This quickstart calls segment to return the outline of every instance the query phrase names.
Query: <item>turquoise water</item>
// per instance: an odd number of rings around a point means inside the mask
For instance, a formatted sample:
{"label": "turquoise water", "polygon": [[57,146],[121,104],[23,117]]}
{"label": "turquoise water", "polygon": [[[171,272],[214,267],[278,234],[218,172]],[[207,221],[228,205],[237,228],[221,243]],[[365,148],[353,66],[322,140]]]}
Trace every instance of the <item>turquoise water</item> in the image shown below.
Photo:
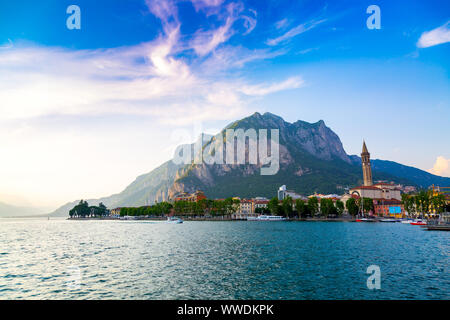
{"label": "turquoise water", "polygon": [[[425,231],[417,226],[388,223],[296,222],[187,222],[178,225],[159,222],[109,221],[81,221],[22,219],[0,219],[0,299],[311,299],[450,299],[449,265],[450,233]],[[369,265],[379,265],[381,272],[381,290],[368,290],[366,283],[369,276],[366,271]]]}

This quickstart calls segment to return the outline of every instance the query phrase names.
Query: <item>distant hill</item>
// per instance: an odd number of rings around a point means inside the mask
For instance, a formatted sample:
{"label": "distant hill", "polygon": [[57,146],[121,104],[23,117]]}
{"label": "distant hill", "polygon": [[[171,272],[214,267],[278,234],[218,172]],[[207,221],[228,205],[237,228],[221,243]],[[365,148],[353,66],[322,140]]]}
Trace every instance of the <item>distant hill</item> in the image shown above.
{"label": "distant hill", "polygon": [[[418,186],[422,188],[426,188],[432,185],[445,186],[450,187],[450,178],[438,176],[422,170],[409,166],[404,165],[391,161],[385,160],[375,159],[371,161],[371,165],[373,169],[377,171],[387,173],[397,177],[409,179]],[[360,165],[361,161],[360,157],[355,155],[351,156],[352,160],[356,165]]]}
{"label": "distant hill", "polygon": [[[285,184],[288,188],[305,195],[313,193],[343,193],[343,188],[362,184],[362,172],[359,157],[347,155],[338,136],[321,120],[315,123],[310,123],[300,120],[293,123],[288,123],[278,116],[270,113],[256,113],[250,116],[232,123],[215,136],[209,136],[202,142],[203,150],[208,148],[214,140],[228,128],[237,129],[279,129],[280,141],[280,169],[276,175],[260,175],[260,165],[217,165],[199,164],[177,165],[170,160],[148,173],[140,176],[121,193],[99,199],[87,199],[88,203],[96,206],[100,201],[110,208],[125,206],[139,206],[165,200],[182,191],[191,192],[202,189],[209,198],[220,198],[232,196],[249,197],[259,196],[274,197],[278,187]],[[387,180],[409,185],[424,187],[434,184],[450,187],[450,178],[436,176],[422,170],[383,160],[372,160],[373,176],[374,180]],[[51,214],[57,216],[67,216],[68,212],[79,200],[68,203]]]}
{"label": "distant hill", "polygon": [[30,216],[34,216],[41,215],[46,213],[45,209],[32,207],[23,207],[10,205],[2,202],[0,202],[0,217],[11,217]]}

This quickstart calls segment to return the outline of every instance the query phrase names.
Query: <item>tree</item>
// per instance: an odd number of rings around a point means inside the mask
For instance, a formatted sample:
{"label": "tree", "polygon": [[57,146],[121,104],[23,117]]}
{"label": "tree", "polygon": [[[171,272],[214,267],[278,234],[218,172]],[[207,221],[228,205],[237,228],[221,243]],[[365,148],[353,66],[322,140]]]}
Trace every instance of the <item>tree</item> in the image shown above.
{"label": "tree", "polygon": [[292,216],[293,208],[292,210],[293,203],[293,199],[289,196],[286,197],[286,198],[282,200],[282,211],[286,217],[290,217]]}
{"label": "tree", "polygon": [[271,213],[275,215],[279,215],[281,211],[281,207],[280,207],[278,198],[276,197],[274,197],[269,201],[268,206],[268,207]]}
{"label": "tree", "polygon": [[309,211],[313,218],[315,215],[319,210],[319,203],[317,197],[312,197],[308,199],[308,205],[307,203],[308,209]]}
{"label": "tree", "polygon": [[108,213],[107,207],[101,202],[100,201],[99,207],[98,205],[99,211],[100,216],[106,216]]}
{"label": "tree", "polygon": [[322,215],[327,217],[329,216],[333,216],[337,215],[337,211],[332,199],[322,198],[320,202],[320,210],[322,214]]}
{"label": "tree", "polygon": [[87,202],[82,200],[80,200],[79,204],[77,204],[74,208],[69,211],[69,215],[72,217],[75,216],[79,217],[83,217],[83,218],[87,217],[91,214],[91,210]]}
{"label": "tree", "polygon": [[355,198],[349,198],[346,202],[346,207],[348,211],[351,216],[355,216],[358,214],[359,210],[358,206],[356,202]]}
{"label": "tree", "polygon": [[299,218],[303,218],[306,217],[307,209],[307,207],[304,200],[300,199],[296,199],[296,207],[297,213]]}
{"label": "tree", "polygon": [[222,212],[227,215],[230,216],[234,213],[238,211],[239,209],[240,204],[240,200],[236,199],[228,198],[223,201]]}
{"label": "tree", "polygon": [[336,208],[337,215],[340,216],[343,214],[344,210],[344,204],[341,200],[337,200],[335,204]]}
{"label": "tree", "polygon": [[445,208],[446,202],[445,196],[443,194],[439,194],[435,196],[434,195],[431,199],[431,202],[433,206],[433,208],[436,214],[438,214],[438,215],[443,212]]}
{"label": "tree", "polygon": [[363,198],[363,208],[364,212],[369,213],[371,210],[372,212],[374,211],[374,207],[373,200],[370,198]]}
{"label": "tree", "polygon": [[416,196],[415,198],[415,202],[416,208],[421,214],[421,216],[429,212],[431,194],[430,192],[425,190],[421,190]]}
{"label": "tree", "polygon": [[402,203],[406,212],[408,212],[408,215],[412,215],[411,216],[415,214],[415,196],[406,194],[407,193],[404,193],[401,195],[402,199]]}

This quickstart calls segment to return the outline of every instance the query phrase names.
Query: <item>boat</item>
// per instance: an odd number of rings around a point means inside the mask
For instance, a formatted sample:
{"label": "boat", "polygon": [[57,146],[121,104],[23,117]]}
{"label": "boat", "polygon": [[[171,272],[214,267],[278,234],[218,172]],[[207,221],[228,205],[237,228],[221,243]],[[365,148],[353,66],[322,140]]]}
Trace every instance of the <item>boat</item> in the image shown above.
{"label": "boat", "polygon": [[393,223],[397,222],[397,221],[396,219],[392,219],[386,218],[388,219],[380,219],[380,222]]}
{"label": "boat", "polygon": [[412,220],[402,220],[401,223],[406,224],[410,224],[415,221]]}
{"label": "boat", "polygon": [[359,218],[355,220],[357,221],[355,222],[376,222],[378,221],[372,218]]}
{"label": "boat", "polygon": [[173,217],[168,217],[166,222],[168,223],[179,224],[183,223],[183,220],[181,218]]}
{"label": "boat", "polygon": [[410,223],[412,225],[427,225],[427,222],[423,220],[419,219],[417,219]]}
{"label": "boat", "polygon": [[283,221],[288,220],[284,217],[280,216],[262,215],[260,215],[256,217],[247,217],[247,220],[250,221]]}

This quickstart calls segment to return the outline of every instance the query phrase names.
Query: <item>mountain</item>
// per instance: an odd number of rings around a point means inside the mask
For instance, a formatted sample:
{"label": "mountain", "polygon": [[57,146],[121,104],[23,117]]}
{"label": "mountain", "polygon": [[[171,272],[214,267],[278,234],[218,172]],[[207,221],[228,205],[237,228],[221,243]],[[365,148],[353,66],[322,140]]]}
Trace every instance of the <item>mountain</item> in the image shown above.
{"label": "mountain", "polygon": [[[255,129],[258,133],[258,129],[279,129],[279,144],[280,164],[279,171],[274,175],[260,175],[261,163],[240,165],[195,163],[186,164],[176,164],[171,159],[149,173],[140,176],[122,192],[108,197],[86,200],[91,204],[102,202],[109,208],[124,206],[136,206],[145,205],[171,198],[178,192],[192,192],[196,190],[203,190],[208,198],[222,198],[231,196],[250,197],[260,196],[275,197],[278,187],[285,184],[290,189],[302,194],[321,193],[343,193],[345,187],[362,184],[362,171],[359,157],[347,155],[339,138],[322,120],[315,123],[310,123],[300,120],[293,123],[286,122],[279,116],[269,113],[255,113],[250,116],[232,123],[215,136],[202,135],[199,140],[190,145],[180,146],[190,148],[191,152],[201,150],[202,154],[215,155],[213,148],[215,142],[221,137],[226,141],[226,129]],[[434,183],[443,186],[450,186],[450,179],[433,175],[421,170],[385,160],[372,160],[373,180],[386,180],[404,184],[426,187]],[[68,212],[79,200],[66,204],[51,214],[58,216],[66,216]],[[245,144],[245,153],[248,158],[249,143]],[[198,159],[199,153],[193,155]]]}
{"label": "mountain", "polygon": [[[438,176],[416,168],[409,166],[404,165],[391,161],[385,160],[375,159],[371,161],[371,165],[373,169],[378,171],[387,173],[397,177],[406,178],[414,182],[418,187],[426,188],[431,185],[450,186],[450,178]],[[355,155],[351,155],[352,162],[353,162],[357,165],[361,165],[361,158]]]}
{"label": "mountain", "polygon": [[0,202],[0,217],[15,217],[34,216],[41,215],[45,213],[45,209],[33,207],[29,207],[15,206]]}
{"label": "mountain", "polygon": [[[253,197],[257,196],[274,197],[279,186],[286,184],[288,188],[302,194],[310,194],[315,192],[326,193],[343,193],[343,187],[362,184],[362,176],[361,167],[354,164],[351,157],[347,155],[338,136],[321,120],[315,123],[300,121],[289,123],[285,121],[280,117],[270,113],[261,114],[256,113],[251,116],[235,122],[226,127],[219,135],[225,136],[225,129],[279,129],[279,136],[280,168],[277,174],[264,176],[260,174],[261,165],[220,165],[192,164],[180,170],[179,176],[169,190],[169,196],[173,197],[176,193],[183,191],[192,192],[196,190],[204,190],[207,197],[220,198],[236,195],[243,197]],[[393,176],[389,173],[373,171],[374,180],[392,180],[400,183],[413,184],[410,180]]]}

